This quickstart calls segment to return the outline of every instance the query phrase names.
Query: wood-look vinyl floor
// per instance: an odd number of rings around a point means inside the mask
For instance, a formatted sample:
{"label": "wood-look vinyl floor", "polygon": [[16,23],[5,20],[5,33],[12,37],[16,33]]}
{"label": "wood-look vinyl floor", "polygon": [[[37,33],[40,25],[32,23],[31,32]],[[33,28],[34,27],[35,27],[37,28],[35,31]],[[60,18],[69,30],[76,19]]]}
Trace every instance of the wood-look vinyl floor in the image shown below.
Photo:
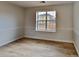
{"label": "wood-look vinyl floor", "polygon": [[73,45],[73,44],[66,43],[56,42],[51,41],[39,40],[27,38],[28,39],[24,38],[26,39],[21,39],[8,44],[4,46],[0,47],[0,57],[73,57],[77,56],[77,54]]}

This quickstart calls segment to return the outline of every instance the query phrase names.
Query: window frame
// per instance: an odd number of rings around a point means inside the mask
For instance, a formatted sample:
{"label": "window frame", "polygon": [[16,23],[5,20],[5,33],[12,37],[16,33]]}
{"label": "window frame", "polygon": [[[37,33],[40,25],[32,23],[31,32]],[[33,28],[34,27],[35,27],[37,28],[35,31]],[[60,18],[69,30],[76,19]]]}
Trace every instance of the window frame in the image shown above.
{"label": "window frame", "polygon": [[[51,30],[53,31],[50,30],[47,30],[47,21],[54,21],[52,20],[47,20],[47,12],[49,11],[36,11],[36,24],[35,31],[47,32],[52,32],[56,32],[56,28],[55,29],[55,31]],[[38,17],[37,13],[40,12],[46,12],[46,20],[37,20],[37,15]],[[41,21],[45,21],[46,22],[45,25],[45,30],[44,31],[42,30],[38,30],[38,22]],[[55,26],[56,26],[56,17],[55,19]],[[54,11],[55,13],[57,12],[55,11]],[[55,14],[55,16],[56,16],[56,15]]]}

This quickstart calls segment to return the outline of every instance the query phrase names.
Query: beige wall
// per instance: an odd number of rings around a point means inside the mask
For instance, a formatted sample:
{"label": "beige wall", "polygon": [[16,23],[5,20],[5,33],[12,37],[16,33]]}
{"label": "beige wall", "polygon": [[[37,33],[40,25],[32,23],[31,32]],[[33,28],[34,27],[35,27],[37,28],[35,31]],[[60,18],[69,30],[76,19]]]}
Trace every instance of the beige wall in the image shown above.
{"label": "beige wall", "polygon": [[[59,41],[68,42],[72,42],[72,4],[57,5],[55,6],[39,7],[26,8],[26,12],[24,9],[24,8],[19,7],[15,5],[10,4],[6,2],[0,2],[0,46],[6,44],[15,40],[18,38],[23,37],[24,35],[24,30],[25,32],[25,36],[28,37],[41,39],[52,40]],[[41,10],[56,10],[57,12],[57,32],[53,33],[47,32],[36,32],[35,29],[35,20],[36,22],[35,15],[36,11],[40,11]],[[24,21],[24,17],[25,15],[25,19]],[[24,29],[24,25],[25,23],[25,27]]]}
{"label": "beige wall", "polygon": [[79,2],[74,2],[73,9],[73,17],[74,15],[73,22],[73,37],[74,35],[73,39],[74,37],[74,42],[76,49],[78,53],[79,56]]}
{"label": "beige wall", "polygon": [[19,38],[23,36],[24,34],[23,35],[24,31],[24,27],[23,29],[24,25],[24,9],[15,5],[10,4],[6,2],[0,2],[0,46],[1,46],[10,42],[14,41],[14,40]]}
{"label": "beige wall", "polygon": [[[66,4],[62,5],[51,6],[43,7],[45,6],[41,7],[31,7],[33,8],[29,7],[31,8],[26,8],[26,16],[25,19],[26,17],[25,22],[25,37],[28,37],[41,39],[52,40],[59,41],[68,42],[72,42],[72,4]],[[46,10],[52,10],[50,11],[55,10],[56,10],[57,14],[57,32],[53,33],[47,32],[39,32],[35,31],[35,19],[36,21],[35,16],[36,11],[40,11],[41,9],[41,11]]]}

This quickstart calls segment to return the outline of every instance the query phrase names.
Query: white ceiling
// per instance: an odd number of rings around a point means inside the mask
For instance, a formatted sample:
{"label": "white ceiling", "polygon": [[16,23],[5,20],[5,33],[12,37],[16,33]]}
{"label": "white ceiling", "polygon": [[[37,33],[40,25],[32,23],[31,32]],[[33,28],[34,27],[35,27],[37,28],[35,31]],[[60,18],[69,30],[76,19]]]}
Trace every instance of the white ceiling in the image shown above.
{"label": "white ceiling", "polygon": [[15,4],[20,6],[23,7],[29,7],[42,6],[46,6],[44,5],[48,6],[46,5],[52,5],[63,4],[72,3],[72,1],[46,1],[46,3],[40,3],[40,1],[10,1],[9,3]]}

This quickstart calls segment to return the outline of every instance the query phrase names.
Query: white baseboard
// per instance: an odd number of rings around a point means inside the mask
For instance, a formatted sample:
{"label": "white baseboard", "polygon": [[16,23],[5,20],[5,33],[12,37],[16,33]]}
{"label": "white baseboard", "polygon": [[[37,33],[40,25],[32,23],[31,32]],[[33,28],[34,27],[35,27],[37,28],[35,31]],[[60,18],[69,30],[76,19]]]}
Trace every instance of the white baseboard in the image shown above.
{"label": "white baseboard", "polygon": [[0,47],[10,43],[17,40],[21,38],[23,38],[23,36],[16,38],[12,40],[10,40],[4,43],[0,44]]}
{"label": "white baseboard", "polygon": [[77,47],[75,41],[74,44],[76,51],[79,57],[79,49]]}
{"label": "white baseboard", "polygon": [[23,37],[29,38],[40,39],[53,41],[65,42],[69,43],[73,43],[73,41],[70,41],[58,40],[53,39],[43,38],[32,36],[25,36]]}

